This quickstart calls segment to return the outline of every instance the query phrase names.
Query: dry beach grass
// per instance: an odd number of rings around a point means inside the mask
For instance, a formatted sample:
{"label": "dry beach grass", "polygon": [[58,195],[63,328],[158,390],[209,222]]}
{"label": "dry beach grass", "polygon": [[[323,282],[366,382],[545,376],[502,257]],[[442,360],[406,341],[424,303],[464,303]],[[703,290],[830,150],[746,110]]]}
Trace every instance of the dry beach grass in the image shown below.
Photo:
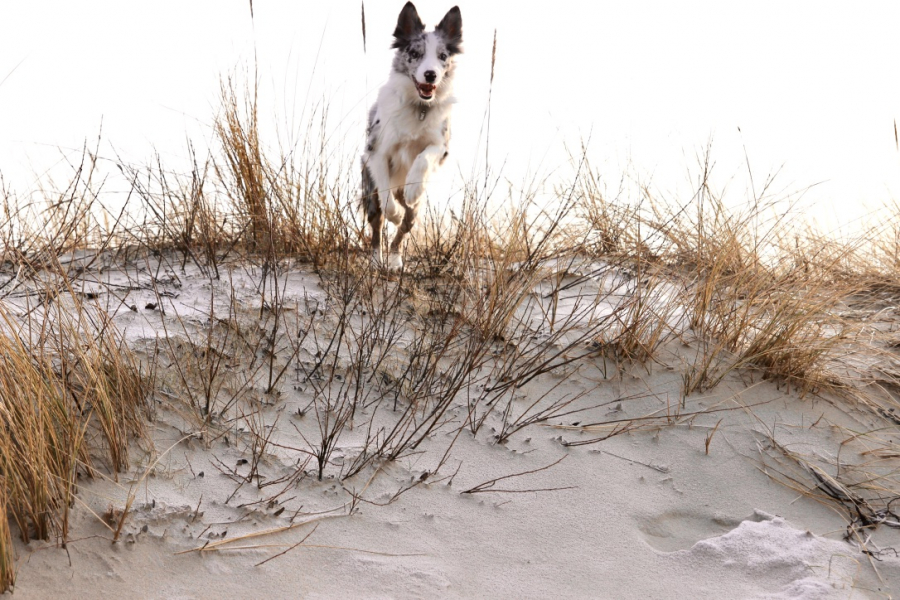
{"label": "dry beach grass", "polygon": [[[219,147],[207,156],[192,150],[190,166],[112,164],[130,185],[126,206],[110,210],[97,149],[86,149],[70,183],[24,199],[3,189],[0,367],[0,510],[0,590],[12,588],[16,571],[13,538],[70,541],[69,512],[91,504],[79,498],[80,481],[130,472],[126,502],[116,500],[98,517],[117,544],[135,507],[135,490],[163,469],[162,456],[178,443],[222,450],[215,468],[234,484],[229,500],[287,521],[277,527],[213,540],[206,530],[197,535],[198,552],[267,548],[258,538],[319,520],[290,502],[323,479],[338,482],[344,498],[329,515],[392,504],[412,489],[441,480],[452,486],[460,462],[450,460],[463,438],[500,446],[541,426],[564,432],[559,448],[595,447],[616,436],[696,426],[709,455],[729,413],[753,414],[754,408],[729,399],[704,405],[695,401],[726,381],[751,386],[766,380],[796,393],[796,404],[819,398],[854,414],[865,411],[866,429],[827,424],[842,441],[837,455],[799,452],[783,443],[775,425],[759,422],[757,465],[775,480],[845,514],[848,538],[873,556],[868,533],[879,527],[900,527],[900,449],[895,441],[900,421],[900,358],[897,338],[900,217],[863,229],[851,239],[834,239],[804,224],[770,181],[736,203],[710,184],[710,151],[698,160],[695,195],[688,199],[657,197],[653,190],[624,188],[611,196],[585,154],[575,157],[572,179],[558,186],[556,203],[545,205],[526,189],[503,191],[486,176],[470,179],[452,209],[435,202],[409,242],[406,268],[397,274],[377,271],[368,263],[354,165],[326,135],[327,110],[320,106],[297,144],[272,150],[261,138],[255,92],[225,81],[215,126]],[[653,407],[644,395],[606,393],[620,373],[652,373],[655,368],[673,371],[680,381],[679,395]],[[507,473],[458,490],[464,494],[542,492],[527,481],[544,467]],[[146,314],[154,335],[130,339],[116,324]],[[384,492],[383,473],[414,463],[404,483]],[[592,368],[601,374],[583,389],[566,387],[569,375]],[[163,427],[175,430],[172,447],[153,448],[154,434]],[[206,294],[190,306],[177,298],[194,284]],[[187,517],[192,525],[200,516],[203,496]],[[625,416],[622,404],[644,411]]]}

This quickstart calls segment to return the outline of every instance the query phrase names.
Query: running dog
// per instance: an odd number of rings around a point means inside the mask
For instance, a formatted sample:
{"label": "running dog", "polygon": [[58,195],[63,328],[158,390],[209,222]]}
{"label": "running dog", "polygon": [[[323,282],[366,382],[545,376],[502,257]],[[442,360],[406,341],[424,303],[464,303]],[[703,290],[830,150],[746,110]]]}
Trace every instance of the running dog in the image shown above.
{"label": "running dog", "polygon": [[414,5],[408,1],[399,15],[392,46],[396,50],[389,79],[380,90],[376,102],[369,112],[366,147],[362,159],[362,201],[372,232],[371,243],[373,259],[379,266],[383,265],[382,234],[385,218],[397,226],[396,236],[391,241],[387,265],[391,269],[402,269],[402,241],[413,227],[429,174],[447,158],[450,133],[450,109],[455,100],[452,93],[452,81],[454,73],[454,57],[462,51],[462,22],[459,7],[450,9],[433,31],[427,33]]}

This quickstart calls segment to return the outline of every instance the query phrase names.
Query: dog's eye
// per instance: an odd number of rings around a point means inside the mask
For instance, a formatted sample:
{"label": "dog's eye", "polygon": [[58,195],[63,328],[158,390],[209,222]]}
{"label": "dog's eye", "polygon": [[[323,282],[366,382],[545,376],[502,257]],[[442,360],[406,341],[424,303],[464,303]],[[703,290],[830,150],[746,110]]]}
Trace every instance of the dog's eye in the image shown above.
{"label": "dog's eye", "polygon": [[410,50],[408,53],[411,59],[418,59],[420,55],[419,54],[418,52],[414,50]]}
{"label": "dog's eye", "polygon": [[442,61],[446,61],[448,57],[449,56],[445,53],[441,53],[439,56],[440,60]]}

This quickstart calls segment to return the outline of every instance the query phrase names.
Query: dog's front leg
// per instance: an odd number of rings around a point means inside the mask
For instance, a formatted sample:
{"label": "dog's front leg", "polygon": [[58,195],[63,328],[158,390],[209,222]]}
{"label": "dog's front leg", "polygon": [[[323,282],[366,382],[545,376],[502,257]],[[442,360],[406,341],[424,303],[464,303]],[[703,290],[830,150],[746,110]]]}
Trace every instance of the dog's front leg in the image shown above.
{"label": "dog's front leg", "polygon": [[405,237],[410,231],[416,219],[420,200],[423,195],[428,177],[435,166],[441,162],[446,153],[446,146],[437,144],[433,144],[421,152],[414,161],[407,175],[402,194],[398,193],[399,204],[402,208],[402,218],[397,220],[391,219],[399,226],[390,246],[390,252],[388,263],[392,269],[398,269],[402,267],[402,243]]}
{"label": "dog's front leg", "polygon": [[426,148],[417,156],[408,173],[406,180],[404,196],[408,207],[416,207],[424,191],[429,175],[436,165],[439,164],[446,152],[446,147],[442,144],[432,144]]}

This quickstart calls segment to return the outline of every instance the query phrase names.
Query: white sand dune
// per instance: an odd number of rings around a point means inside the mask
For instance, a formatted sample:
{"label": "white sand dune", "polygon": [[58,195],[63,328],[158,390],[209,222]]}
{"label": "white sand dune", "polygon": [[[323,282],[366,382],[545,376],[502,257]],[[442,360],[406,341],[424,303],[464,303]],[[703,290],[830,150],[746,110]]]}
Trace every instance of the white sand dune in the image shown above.
{"label": "white sand dune", "polygon": [[[449,409],[447,423],[407,456],[342,481],[341,471],[360,454],[367,422],[390,422],[392,407],[373,404],[363,407],[340,437],[320,482],[311,463],[297,472],[320,428],[311,409],[312,387],[292,368],[286,375],[280,396],[270,397],[250,388],[244,416],[225,425],[226,434],[211,440],[170,396],[158,396],[152,431],[155,452],[134,451],[134,468],[118,479],[82,479],[67,548],[44,542],[19,543],[15,598],[297,598],[418,598],[422,597],[569,598],[891,598],[900,594],[900,530],[885,525],[845,541],[849,513],[833,502],[818,502],[773,478],[789,468],[771,442],[803,456],[833,458],[852,466],[860,453],[843,432],[878,428],[877,415],[837,399],[797,394],[747,373],[732,373],[709,392],[681,398],[681,370],[693,351],[684,338],[673,337],[660,348],[657,362],[618,365],[595,354],[540,375],[517,391],[510,411],[522,410],[529,398],[580,396],[574,406],[586,411],[531,425],[496,444],[502,414],[490,414],[478,435],[456,432],[469,410],[463,396]],[[132,347],[146,360],[165,334],[180,339],[229,314],[232,290],[242,319],[251,324],[260,307],[259,272],[244,266],[213,282],[195,270],[172,271],[165,285],[152,289],[145,272],[111,269],[83,287],[96,291]],[[296,268],[284,278],[284,305],[298,311],[327,312],[330,300],[316,275]],[[240,482],[252,466],[251,429],[272,432],[258,467],[261,478]],[[130,496],[134,500],[118,542],[99,516],[116,516]],[[162,355],[158,364],[163,383],[173,386],[172,363]],[[240,380],[242,363],[227,363],[232,387]],[[519,473],[472,493],[463,493],[495,479]],[[308,345],[299,360],[314,360],[314,347]],[[408,342],[399,340],[393,353],[408,352]],[[636,419],[633,429],[622,432],[618,425]],[[326,333],[330,322],[323,316],[318,326]]]}

